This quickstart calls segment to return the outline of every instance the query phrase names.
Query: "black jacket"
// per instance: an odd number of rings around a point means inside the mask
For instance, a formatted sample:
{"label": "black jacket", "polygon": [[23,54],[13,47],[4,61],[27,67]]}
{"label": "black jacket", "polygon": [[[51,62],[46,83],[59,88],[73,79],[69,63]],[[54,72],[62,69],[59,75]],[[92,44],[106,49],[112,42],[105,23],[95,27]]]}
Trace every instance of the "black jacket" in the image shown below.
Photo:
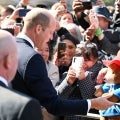
{"label": "black jacket", "polygon": [[53,86],[51,81],[48,77],[46,68],[45,63],[42,57],[36,52],[34,50],[31,45],[27,41],[22,39],[18,39],[17,41],[19,58],[19,62],[17,74],[12,83],[14,89],[18,90],[22,92],[38,99],[42,106],[44,106],[49,112],[57,115],[74,114],[86,114],[87,112],[88,107],[87,100],[64,100],[59,98],[56,91]]}

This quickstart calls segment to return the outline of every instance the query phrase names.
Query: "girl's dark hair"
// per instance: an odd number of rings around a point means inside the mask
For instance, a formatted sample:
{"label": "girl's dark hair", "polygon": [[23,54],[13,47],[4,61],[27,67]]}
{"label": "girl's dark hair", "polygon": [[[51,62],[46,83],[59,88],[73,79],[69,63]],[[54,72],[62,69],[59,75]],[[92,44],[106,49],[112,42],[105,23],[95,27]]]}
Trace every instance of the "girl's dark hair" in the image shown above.
{"label": "girl's dark hair", "polygon": [[76,56],[83,56],[85,60],[98,59],[98,50],[96,44],[92,43],[88,43],[83,45],[78,45],[76,51]]}

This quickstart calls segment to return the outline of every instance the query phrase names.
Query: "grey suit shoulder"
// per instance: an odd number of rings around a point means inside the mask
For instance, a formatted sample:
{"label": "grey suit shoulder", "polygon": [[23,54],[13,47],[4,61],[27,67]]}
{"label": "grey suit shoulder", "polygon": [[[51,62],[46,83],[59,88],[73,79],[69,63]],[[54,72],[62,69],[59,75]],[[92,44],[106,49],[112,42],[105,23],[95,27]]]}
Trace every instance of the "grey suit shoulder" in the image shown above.
{"label": "grey suit shoulder", "polygon": [[0,86],[0,120],[42,120],[41,110],[40,109],[40,105],[38,101],[36,100],[23,95],[24,94],[16,93],[15,92],[8,89]]}

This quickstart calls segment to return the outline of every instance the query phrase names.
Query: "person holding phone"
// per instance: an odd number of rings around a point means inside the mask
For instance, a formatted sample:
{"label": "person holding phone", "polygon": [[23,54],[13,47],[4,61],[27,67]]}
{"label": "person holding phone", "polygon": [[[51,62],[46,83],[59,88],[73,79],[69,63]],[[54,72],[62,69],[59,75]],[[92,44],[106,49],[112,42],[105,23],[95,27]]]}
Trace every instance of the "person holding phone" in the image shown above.
{"label": "person holding phone", "polygon": [[[18,60],[19,62],[17,72],[14,79],[13,78],[12,85],[13,89],[20,91],[23,93],[28,95],[37,99],[41,104],[43,106],[47,109],[47,111],[55,115],[74,114],[87,114],[88,110],[93,108],[98,109],[105,109],[115,104],[113,102],[109,102],[106,98],[97,98],[89,100],[70,100],[62,99],[58,96],[56,91],[51,82],[48,76],[46,68],[45,63],[41,55],[33,49],[36,47],[42,46],[43,43],[47,42],[53,38],[53,34],[56,28],[56,21],[55,19],[47,9],[39,8],[34,8],[29,12],[28,12],[24,19],[24,25],[21,33],[17,36],[17,41],[16,39],[18,50]],[[104,105],[102,104],[105,103]]]}
{"label": "person holding phone", "polygon": [[[103,66],[103,65],[98,59],[98,53],[97,46],[93,43],[80,43],[82,44],[78,44],[77,47],[75,57],[73,57],[73,61],[71,67],[70,65],[69,71],[63,74],[63,79],[61,79],[61,80],[56,87],[57,90],[60,97],[70,99],[88,99],[95,98],[94,94],[95,92],[96,79],[99,72]],[[72,119],[73,120],[77,119],[82,120],[92,120],[89,118],[72,115],[68,115],[64,117],[66,118],[66,120]],[[93,109],[93,110],[90,111],[90,113],[94,113],[98,114],[98,111],[97,111]],[[78,65],[80,68],[78,70]],[[77,71],[74,70],[76,69]],[[75,75],[78,74],[77,76]],[[84,62],[83,60],[84,58]],[[81,67],[79,66],[83,66]],[[65,82],[66,81],[68,82]]]}
{"label": "person holding phone", "polygon": [[61,79],[61,76],[66,70],[67,72],[72,61],[73,56],[75,55],[76,45],[79,44],[79,40],[78,40],[69,33],[67,33],[63,35],[60,37],[60,42],[62,42],[66,43],[66,47],[64,52],[63,53],[62,52],[63,56],[62,58],[56,58],[56,61],[55,62],[58,67],[59,67],[59,71],[60,77]]}
{"label": "person holding phone", "polygon": [[[84,11],[87,9],[83,9],[88,7],[84,7],[83,4],[82,0],[73,0],[72,6],[73,12],[74,10],[73,16],[74,14],[74,21],[77,25],[81,25],[81,27],[85,30],[90,26],[88,16]],[[92,5],[91,10],[93,6],[97,6],[97,5],[101,6],[105,6],[105,4],[103,0],[95,0],[97,1],[93,0],[95,1],[90,0],[88,1],[92,3]]]}
{"label": "person holding phone", "polygon": [[[92,10],[90,12],[89,17],[90,23],[90,27],[86,30],[85,35],[85,39],[90,42],[93,42],[97,44],[99,50],[104,56],[107,55],[104,59],[108,59],[110,58],[112,59],[117,53],[120,48],[119,44],[120,39],[119,37],[120,31],[119,27],[117,27],[113,29],[109,28],[111,23],[112,23],[112,18],[111,20],[109,9],[108,11],[107,7],[103,6],[94,6]],[[105,51],[106,52],[101,52],[101,51]],[[91,32],[92,31],[94,32]]]}
{"label": "person holding phone", "polygon": [[[86,31],[83,33],[87,34],[84,36],[87,36],[87,39],[84,40],[88,40],[88,39],[92,42],[96,43],[99,48],[99,50],[101,54],[100,59],[103,56],[107,56],[102,58],[106,59],[110,59],[114,58],[112,56],[116,55],[118,51],[120,48],[119,44],[120,38],[119,40],[120,29],[119,25],[120,21],[119,17],[120,13],[120,2],[119,0],[115,0],[114,4],[115,8],[115,13],[114,11],[113,19],[111,19],[111,15],[110,15],[109,11],[105,5],[106,4],[101,4],[102,2],[102,0],[97,0],[95,3],[93,8],[92,9],[93,12],[92,13],[90,9],[89,16],[89,22],[87,22],[87,25],[89,25],[85,27],[86,22],[84,18],[84,21],[82,20],[83,16],[83,11],[78,10],[77,8],[80,8],[80,5],[78,4],[78,0],[74,0],[73,3],[73,8],[76,12],[75,17],[78,24],[78,25],[82,25],[81,23],[83,22],[83,27],[84,27]],[[99,34],[94,34],[97,33],[98,33],[97,30],[99,31]],[[100,4],[102,5],[97,5]],[[98,6],[95,6],[96,5]],[[101,52],[102,51],[104,52]]]}

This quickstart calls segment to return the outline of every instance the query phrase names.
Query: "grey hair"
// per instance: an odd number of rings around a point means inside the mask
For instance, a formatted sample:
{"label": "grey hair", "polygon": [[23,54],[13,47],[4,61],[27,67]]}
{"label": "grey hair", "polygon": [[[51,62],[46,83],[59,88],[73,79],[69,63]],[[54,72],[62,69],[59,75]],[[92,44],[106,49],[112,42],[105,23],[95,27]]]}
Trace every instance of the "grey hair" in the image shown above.
{"label": "grey hair", "polygon": [[[79,26],[78,26],[74,23],[70,23],[64,26],[75,38],[76,38],[80,41],[84,40],[83,39],[83,37],[80,31]],[[74,32],[71,32],[72,29]]]}

